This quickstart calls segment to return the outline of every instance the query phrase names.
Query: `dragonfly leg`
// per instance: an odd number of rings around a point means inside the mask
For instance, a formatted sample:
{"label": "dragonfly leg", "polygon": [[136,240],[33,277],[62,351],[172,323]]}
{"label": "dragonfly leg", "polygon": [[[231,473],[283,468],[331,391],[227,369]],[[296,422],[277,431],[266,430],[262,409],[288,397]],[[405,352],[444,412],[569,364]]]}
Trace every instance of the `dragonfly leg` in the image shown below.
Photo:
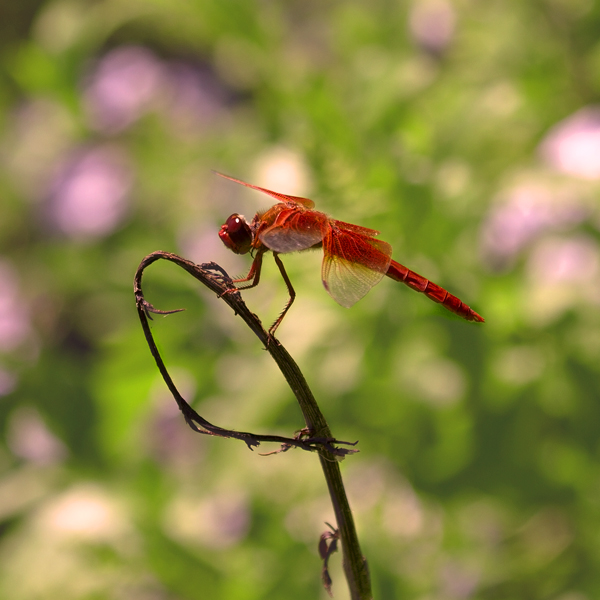
{"label": "dragonfly leg", "polygon": [[260,280],[260,276],[262,264],[262,257],[264,252],[259,251],[253,261],[250,271],[246,277],[232,280],[232,283],[236,284],[241,283],[250,282],[249,284],[240,286],[233,287],[223,292],[219,297],[221,297],[229,293],[239,290],[246,290],[257,286]]}
{"label": "dragonfly leg", "polygon": [[275,251],[273,254],[275,261],[286,284],[289,295],[289,299],[279,316],[269,329],[269,335],[273,336],[277,328],[278,328],[287,312],[295,300],[296,294],[282,262],[278,255]]}
{"label": "dragonfly leg", "polygon": [[252,288],[257,286],[260,280],[260,277],[262,265],[262,260],[264,252],[259,251],[256,255],[252,264],[250,271],[246,277],[232,280],[234,284],[249,282],[251,282],[247,285],[237,286],[237,290],[243,290]]}

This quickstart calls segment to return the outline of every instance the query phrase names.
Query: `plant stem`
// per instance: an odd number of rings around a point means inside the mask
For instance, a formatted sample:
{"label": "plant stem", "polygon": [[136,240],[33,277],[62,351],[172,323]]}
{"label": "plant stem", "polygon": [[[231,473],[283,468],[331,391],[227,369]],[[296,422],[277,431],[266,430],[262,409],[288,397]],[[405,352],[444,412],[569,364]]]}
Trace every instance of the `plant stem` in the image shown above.
{"label": "plant stem", "polygon": [[[323,415],[299,367],[279,341],[265,331],[259,319],[248,309],[226,273],[215,263],[199,265],[171,253],[157,251],[145,257],[138,268],[134,282],[134,290],[140,319],[148,342],[161,373],[190,426],[197,432],[243,439],[251,449],[262,441],[283,441],[283,449],[293,445],[310,449],[318,448],[320,460],[333,506],[342,547],[344,571],[348,582],[352,600],[371,600],[372,596],[369,573],[366,560],[361,552],[353,517],[342,480],[339,460],[350,451],[335,448],[334,444],[345,444],[335,440]],[[214,292],[234,310],[258,337],[277,364],[297,399],[303,414],[309,438],[297,438],[289,441],[279,436],[267,436],[228,430],[213,425],[198,415],[180,395],[169,375],[153,340],[147,318],[148,313],[168,314],[175,311],[159,311],[144,299],[141,282],[144,269],[158,259],[165,259],[178,265]]]}

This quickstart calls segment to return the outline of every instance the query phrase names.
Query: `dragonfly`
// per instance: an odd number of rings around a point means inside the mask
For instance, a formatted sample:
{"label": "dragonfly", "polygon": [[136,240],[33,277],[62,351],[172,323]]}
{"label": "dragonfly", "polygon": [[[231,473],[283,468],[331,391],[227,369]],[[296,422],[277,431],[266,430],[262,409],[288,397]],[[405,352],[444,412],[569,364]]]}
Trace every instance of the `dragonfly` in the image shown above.
{"label": "dragonfly", "polygon": [[215,171],[221,177],[271,196],[279,202],[265,211],[257,212],[249,223],[242,214],[233,213],[220,228],[219,237],[227,248],[239,255],[250,253],[253,257],[252,265],[246,277],[233,280],[239,290],[254,288],[259,284],[264,254],[270,250],[288,289],[289,298],[282,311],[268,331],[272,337],[296,298],[296,294],[279,255],[311,249],[324,249],[321,274],[324,287],[331,297],[341,306],[349,308],[361,299],[386,276],[424,294],[430,299],[467,321],[485,322],[481,316],[458,298],[439,286],[392,259],[392,246],[377,238],[379,231],[332,219],[324,213],[314,209],[315,203],[309,199],[280,193],[254,185]]}

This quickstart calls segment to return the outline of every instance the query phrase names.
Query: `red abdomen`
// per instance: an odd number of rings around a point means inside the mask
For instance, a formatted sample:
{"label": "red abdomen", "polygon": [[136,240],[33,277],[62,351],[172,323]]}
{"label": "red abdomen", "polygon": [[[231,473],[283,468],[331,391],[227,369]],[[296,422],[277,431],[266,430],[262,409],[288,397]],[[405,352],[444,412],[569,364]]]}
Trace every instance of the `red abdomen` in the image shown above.
{"label": "red abdomen", "polygon": [[455,296],[451,294],[446,290],[400,264],[392,260],[386,274],[390,278],[403,283],[415,290],[422,293],[435,302],[440,303],[448,310],[469,321],[484,322],[484,319],[477,313]]}

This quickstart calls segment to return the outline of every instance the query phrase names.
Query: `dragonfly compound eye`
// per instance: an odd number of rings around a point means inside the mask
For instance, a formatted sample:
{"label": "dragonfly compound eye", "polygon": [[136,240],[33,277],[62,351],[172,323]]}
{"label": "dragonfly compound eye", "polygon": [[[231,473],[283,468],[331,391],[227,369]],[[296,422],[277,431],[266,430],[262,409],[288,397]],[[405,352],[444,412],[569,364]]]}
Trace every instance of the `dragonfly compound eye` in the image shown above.
{"label": "dragonfly compound eye", "polygon": [[225,246],[237,254],[245,254],[249,252],[251,248],[253,239],[252,232],[248,224],[243,216],[238,214],[232,214],[222,226],[219,235]]}

